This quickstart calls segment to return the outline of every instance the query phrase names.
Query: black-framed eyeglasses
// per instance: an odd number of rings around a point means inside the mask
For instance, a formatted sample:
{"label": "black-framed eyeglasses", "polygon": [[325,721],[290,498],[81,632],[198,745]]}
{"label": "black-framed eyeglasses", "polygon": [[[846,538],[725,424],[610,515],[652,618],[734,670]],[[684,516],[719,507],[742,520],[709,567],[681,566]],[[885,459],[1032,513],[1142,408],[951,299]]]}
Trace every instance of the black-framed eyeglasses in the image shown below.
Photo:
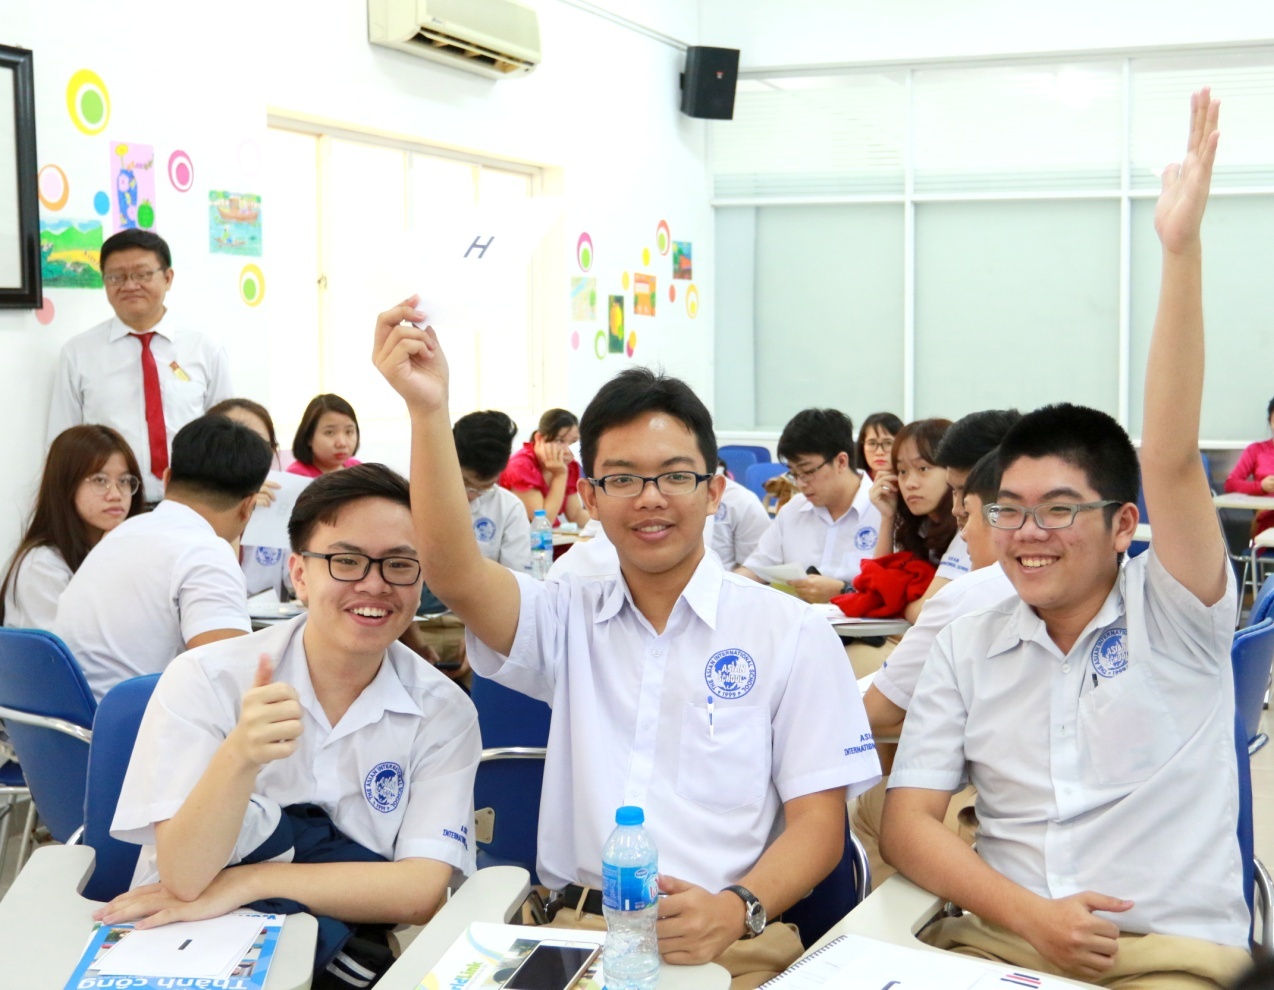
{"label": "black-framed eyeglasses", "polygon": [[299,556],[326,560],[331,578],[344,582],[356,582],[365,579],[374,563],[378,565],[383,579],[389,584],[399,586],[414,585],[421,575],[420,561],[414,558],[399,556],[375,558],[365,554],[350,552],[322,553],[302,551]]}
{"label": "black-framed eyeglasses", "polygon": [[865,451],[891,452],[895,440],[891,437],[881,440],[874,439],[870,438],[863,441],[863,447]]}
{"label": "black-framed eyeglasses", "polygon": [[597,487],[604,493],[613,497],[632,498],[641,494],[648,483],[653,483],[661,494],[668,496],[687,495],[696,490],[699,485],[711,479],[714,475],[697,473],[690,471],[673,471],[649,477],[630,474],[612,474],[599,478],[588,478],[589,482]]}
{"label": "black-framed eyeglasses", "polygon": [[1010,504],[993,503],[982,506],[982,514],[988,524],[994,528],[1004,530],[1020,530],[1028,517],[1033,517],[1037,527],[1046,530],[1056,530],[1070,527],[1079,512],[1124,504],[1117,500],[1101,500],[1087,503],[1075,503],[1059,502],[1043,503],[1032,508]]}
{"label": "black-framed eyeglasses", "polygon": [[788,465],[787,477],[796,484],[801,484],[808,481],[819,471],[825,466],[831,463],[831,459],[825,459],[815,467],[803,470],[799,470]]}

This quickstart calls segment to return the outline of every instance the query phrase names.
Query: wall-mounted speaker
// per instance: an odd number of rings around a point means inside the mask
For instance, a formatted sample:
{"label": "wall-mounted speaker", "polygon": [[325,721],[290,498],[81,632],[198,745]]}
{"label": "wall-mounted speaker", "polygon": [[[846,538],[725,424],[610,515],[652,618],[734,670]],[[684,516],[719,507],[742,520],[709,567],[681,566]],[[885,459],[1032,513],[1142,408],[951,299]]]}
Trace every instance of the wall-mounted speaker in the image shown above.
{"label": "wall-mounted speaker", "polygon": [[732,119],[740,51],[735,49],[692,46],[687,49],[685,67],[681,80],[682,85],[681,112],[691,117],[709,119]]}

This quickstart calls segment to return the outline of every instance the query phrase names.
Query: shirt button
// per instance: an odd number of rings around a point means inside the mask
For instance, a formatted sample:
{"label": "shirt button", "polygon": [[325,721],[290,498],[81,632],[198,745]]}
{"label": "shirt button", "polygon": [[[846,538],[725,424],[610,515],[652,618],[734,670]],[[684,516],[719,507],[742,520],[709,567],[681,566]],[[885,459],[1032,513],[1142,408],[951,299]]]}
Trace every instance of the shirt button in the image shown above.
{"label": "shirt button", "polygon": [[1065,795],[1071,795],[1071,788],[1068,786],[1064,786],[1062,789],[1062,793]]}
{"label": "shirt button", "polygon": [[1062,673],[1069,673],[1070,669],[1071,669],[1069,664],[1063,664],[1061,668]]}
{"label": "shirt button", "polygon": [[663,655],[662,649],[656,648],[652,650],[652,656],[658,657]]}

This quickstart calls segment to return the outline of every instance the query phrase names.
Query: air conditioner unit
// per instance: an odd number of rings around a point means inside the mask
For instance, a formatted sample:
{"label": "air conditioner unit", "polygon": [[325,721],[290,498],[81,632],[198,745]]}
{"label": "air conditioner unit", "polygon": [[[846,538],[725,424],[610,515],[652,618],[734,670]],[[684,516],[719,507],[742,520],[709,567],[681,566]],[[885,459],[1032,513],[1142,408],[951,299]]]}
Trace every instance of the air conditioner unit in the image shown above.
{"label": "air conditioner unit", "polygon": [[540,39],[537,12],[519,0],[368,0],[368,35],[371,42],[493,78],[523,75],[534,70],[541,61]]}

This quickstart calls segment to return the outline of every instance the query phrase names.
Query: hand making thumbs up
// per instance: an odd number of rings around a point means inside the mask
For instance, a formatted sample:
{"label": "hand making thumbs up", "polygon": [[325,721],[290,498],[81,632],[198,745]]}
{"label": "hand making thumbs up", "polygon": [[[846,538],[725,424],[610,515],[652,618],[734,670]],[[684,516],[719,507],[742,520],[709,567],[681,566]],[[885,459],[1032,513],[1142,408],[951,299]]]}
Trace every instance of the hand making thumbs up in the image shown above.
{"label": "hand making thumbs up", "polygon": [[229,739],[244,760],[258,766],[289,756],[296,750],[298,737],[302,734],[301,707],[295,689],[289,684],[273,681],[273,666],[269,655],[261,654],[251,688],[245,692],[239,720]]}

